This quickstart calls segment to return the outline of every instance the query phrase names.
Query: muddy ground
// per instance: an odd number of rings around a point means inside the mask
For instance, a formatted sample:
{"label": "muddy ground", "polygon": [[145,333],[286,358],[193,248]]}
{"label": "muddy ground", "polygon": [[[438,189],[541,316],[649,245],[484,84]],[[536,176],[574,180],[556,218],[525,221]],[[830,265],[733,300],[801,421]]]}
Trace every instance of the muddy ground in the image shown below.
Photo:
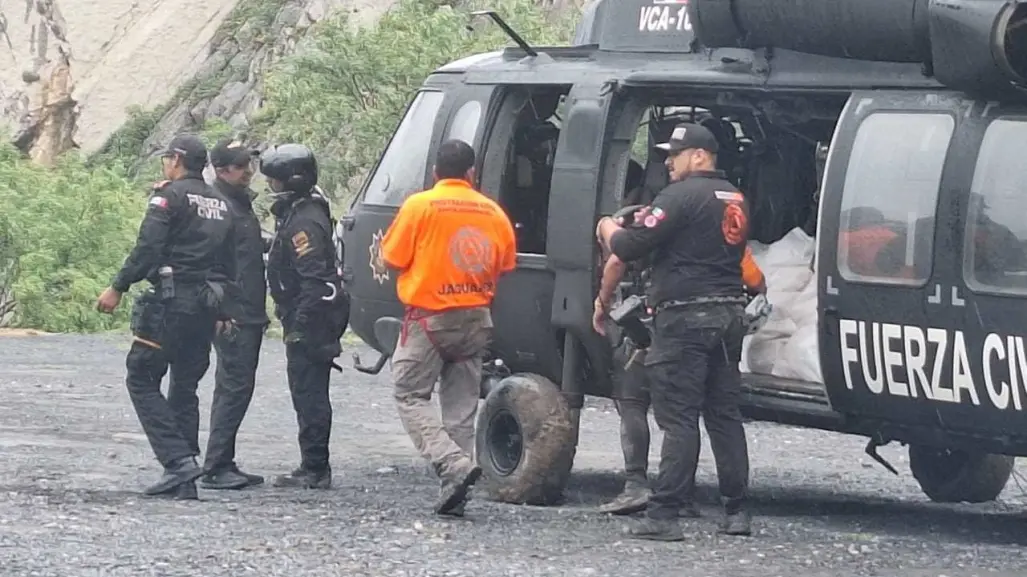
{"label": "muddy ground", "polygon": [[[608,401],[590,400],[583,416],[582,439],[565,507],[539,508],[473,501],[465,521],[436,520],[429,511],[437,486],[415,454],[394,413],[386,375],[333,374],[334,429],[332,443],[335,486],[331,491],[298,493],[264,487],[233,493],[201,491],[201,502],[180,503],[142,498],[136,492],[160,471],[136,421],[123,386],[125,337],[44,336],[0,337],[0,576],[101,576],[413,576],[672,575],[749,577],[886,575],[948,577],[1022,574],[1027,564],[1027,498],[1014,480],[996,504],[945,506],[928,503],[907,471],[904,449],[889,446],[881,451],[903,474],[895,477],[862,454],[862,439],[765,424],[748,425],[757,531],[751,539],[716,536],[715,477],[709,446],[704,447],[699,480],[705,518],[685,523],[686,542],[650,545],[624,539],[621,519],[599,516],[594,508],[619,490],[618,420]],[[273,340],[265,344],[255,399],[240,434],[238,456],[243,469],[269,475],[297,466],[296,425],[286,387],[283,348]],[[212,385],[210,375],[202,385],[201,410],[206,419]]]}

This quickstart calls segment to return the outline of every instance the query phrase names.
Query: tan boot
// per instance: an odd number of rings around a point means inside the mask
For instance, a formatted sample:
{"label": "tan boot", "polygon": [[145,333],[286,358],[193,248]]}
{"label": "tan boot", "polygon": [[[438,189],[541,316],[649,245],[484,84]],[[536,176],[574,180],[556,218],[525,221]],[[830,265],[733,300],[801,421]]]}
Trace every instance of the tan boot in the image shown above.
{"label": "tan boot", "polygon": [[647,505],[651,492],[646,486],[628,481],[625,485],[623,491],[612,501],[603,505],[599,508],[599,512],[616,515],[629,515],[644,510]]}

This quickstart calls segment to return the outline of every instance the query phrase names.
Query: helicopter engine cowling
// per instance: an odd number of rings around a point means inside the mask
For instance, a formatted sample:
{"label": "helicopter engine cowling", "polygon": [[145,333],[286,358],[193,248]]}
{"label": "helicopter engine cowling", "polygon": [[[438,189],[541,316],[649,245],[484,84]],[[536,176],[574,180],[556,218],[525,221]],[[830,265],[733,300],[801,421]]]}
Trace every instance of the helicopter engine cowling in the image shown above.
{"label": "helicopter engine cowling", "polygon": [[689,9],[697,40],[706,48],[739,48],[756,49],[774,47],[808,54],[873,61],[924,64],[926,73],[948,87],[969,92],[1007,88],[1013,85],[1027,86],[1027,4],[1014,0],[690,0]]}

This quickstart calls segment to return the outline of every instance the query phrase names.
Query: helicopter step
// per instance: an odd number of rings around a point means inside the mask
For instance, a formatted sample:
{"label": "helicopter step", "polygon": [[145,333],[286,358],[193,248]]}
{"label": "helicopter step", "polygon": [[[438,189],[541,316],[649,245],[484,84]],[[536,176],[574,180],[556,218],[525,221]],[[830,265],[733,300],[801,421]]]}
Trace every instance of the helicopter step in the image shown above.
{"label": "helicopter step", "polygon": [[789,425],[814,428],[832,431],[844,431],[844,417],[832,409],[823,384],[802,381],[766,375],[742,373],[742,413],[746,418],[759,421],[770,421]]}

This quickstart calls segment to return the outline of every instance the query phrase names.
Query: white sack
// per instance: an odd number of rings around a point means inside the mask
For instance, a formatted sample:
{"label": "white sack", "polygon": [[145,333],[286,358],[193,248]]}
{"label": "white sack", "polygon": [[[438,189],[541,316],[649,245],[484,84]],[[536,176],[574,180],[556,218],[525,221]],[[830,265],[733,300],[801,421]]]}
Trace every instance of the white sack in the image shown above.
{"label": "white sack", "polygon": [[794,333],[797,327],[786,315],[775,307],[768,318],[767,322],[760,330],[743,341],[743,363],[746,371],[759,374],[773,374],[774,365],[780,357],[788,340]]}
{"label": "white sack", "polygon": [[796,325],[800,329],[810,326],[816,326],[818,321],[818,287],[817,280],[815,275],[811,275],[811,277],[805,286],[799,292],[796,296],[795,300],[790,303],[786,312],[790,318]]}
{"label": "white sack", "polygon": [[825,382],[819,365],[818,332],[818,327],[814,324],[800,327],[781,350],[781,356],[774,366],[772,375],[780,377],[819,383]]}
{"label": "white sack", "polygon": [[[755,242],[749,243],[754,259],[763,271],[767,285],[767,298],[774,308],[764,327],[746,339],[743,345],[743,355],[740,367],[743,371],[762,374],[773,374],[774,366],[784,353],[785,346],[799,328],[793,318],[793,309],[802,292],[813,279],[813,274],[809,267],[815,248],[814,240],[800,228],[795,228],[778,241],[768,246]],[[816,304],[814,299],[813,304],[814,323],[815,327]]]}

